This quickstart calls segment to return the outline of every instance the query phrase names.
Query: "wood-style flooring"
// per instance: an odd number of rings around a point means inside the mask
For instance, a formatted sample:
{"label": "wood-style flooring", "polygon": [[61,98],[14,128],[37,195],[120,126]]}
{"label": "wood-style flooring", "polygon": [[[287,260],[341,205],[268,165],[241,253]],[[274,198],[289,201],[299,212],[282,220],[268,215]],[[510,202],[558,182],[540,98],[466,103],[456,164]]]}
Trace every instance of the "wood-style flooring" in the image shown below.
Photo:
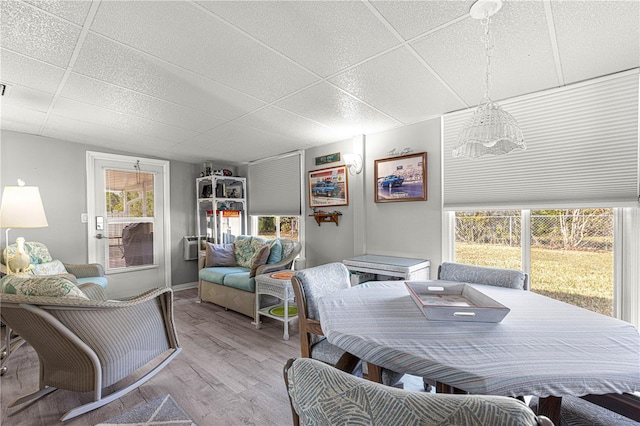
{"label": "wood-style flooring", "polygon": [[[297,321],[290,323],[290,340],[284,341],[282,323],[266,317],[260,330],[256,329],[250,318],[209,303],[196,303],[197,289],[174,292],[175,305],[174,314],[183,351],[166,367],[148,382],[121,398],[93,411],[62,423],[58,419],[69,409],[91,400],[91,393],[80,393],[58,390],[21,409],[7,409],[8,405],[19,397],[38,389],[38,357],[30,346],[24,345],[13,354],[8,363],[8,371],[0,380],[0,402],[1,412],[0,425],[48,426],[64,424],[70,426],[92,426],[165,394],[170,394],[199,426],[236,425],[291,425],[291,411],[282,375],[282,368],[288,358],[299,356],[299,339]],[[130,378],[117,383],[118,387],[131,382]],[[108,388],[104,394],[110,393],[113,388]]]}

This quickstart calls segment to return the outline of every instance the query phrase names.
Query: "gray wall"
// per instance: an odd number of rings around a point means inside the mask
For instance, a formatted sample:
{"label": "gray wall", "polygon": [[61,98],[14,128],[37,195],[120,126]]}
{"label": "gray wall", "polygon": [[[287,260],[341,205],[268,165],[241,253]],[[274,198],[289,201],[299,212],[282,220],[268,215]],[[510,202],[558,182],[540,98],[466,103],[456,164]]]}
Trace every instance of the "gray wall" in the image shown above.
{"label": "gray wall", "polygon": [[[2,130],[0,137],[0,186],[15,185],[18,178],[25,180],[27,184],[39,187],[49,224],[48,228],[11,230],[8,238],[12,241],[18,236],[23,236],[28,240],[40,241],[46,244],[54,257],[70,263],[86,263],[88,259],[87,250],[87,225],[81,222],[81,214],[87,212],[86,181],[86,150],[124,154],[121,152],[39,136]],[[195,178],[199,175],[201,166],[172,160],[170,164],[172,273],[172,285],[197,282],[197,262],[183,260],[182,245],[182,236],[195,234]],[[2,248],[6,242],[2,231]]]}
{"label": "gray wall", "polygon": [[[349,206],[330,207],[324,210],[334,209],[342,212],[339,226],[329,223],[318,226],[312,217],[306,193],[304,218],[306,227],[305,238],[307,267],[338,261],[365,253],[429,259],[432,266],[430,275],[434,278],[441,260],[441,228],[442,222],[441,199],[441,169],[440,118],[366,136],[364,147],[364,169],[361,174],[349,177]],[[374,160],[388,157],[388,152],[395,148],[399,151],[408,147],[415,153],[427,151],[427,201],[384,203],[374,203]],[[315,166],[315,157],[337,152],[350,153],[357,149],[357,143],[348,140],[305,151],[307,171],[342,164],[334,163],[323,166]]]}

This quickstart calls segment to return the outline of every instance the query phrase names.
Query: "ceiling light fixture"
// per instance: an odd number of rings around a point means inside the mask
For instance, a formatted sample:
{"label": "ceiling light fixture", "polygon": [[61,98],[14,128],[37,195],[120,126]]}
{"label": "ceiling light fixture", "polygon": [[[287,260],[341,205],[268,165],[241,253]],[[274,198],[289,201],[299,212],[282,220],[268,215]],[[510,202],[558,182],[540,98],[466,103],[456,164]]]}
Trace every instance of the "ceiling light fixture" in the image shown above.
{"label": "ceiling light fixture", "polygon": [[515,118],[504,110],[496,103],[492,101],[489,94],[491,83],[491,60],[494,46],[489,29],[490,17],[501,9],[502,5],[502,0],[479,0],[470,8],[470,13],[473,18],[481,20],[484,30],[484,35],[481,39],[484,43],[484,49],[486,60],[483,97],[473,116],[466,122],[461,132],[457,143],[452,152],[453,157],[465,157],[473,159],[480,157],[486,154],[499,155],[505,154],[517,148],[525,150],[526,146],[522,132]]}

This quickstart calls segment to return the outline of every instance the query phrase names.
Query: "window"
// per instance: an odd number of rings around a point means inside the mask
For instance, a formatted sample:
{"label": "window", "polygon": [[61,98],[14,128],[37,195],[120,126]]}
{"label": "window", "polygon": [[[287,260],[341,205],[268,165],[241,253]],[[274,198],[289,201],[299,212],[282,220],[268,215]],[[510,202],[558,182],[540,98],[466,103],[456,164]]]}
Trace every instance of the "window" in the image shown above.
{"label": "window", "polygon": [[[571,209],[456,212],[455,217],[455,258],[457,262],[494,267],[529,270],[532,291],[609,316],[614,314],[613,295],[613,249],[614,243],[613,210],[602,208],[592,209]],[[531,241],[524,251],[520,241]],[[526,221],[530,225],[521,227]],[[531,265],[527,269],[521,265]],[[531,220],[522,220],[528,216]]]}
{"label": "window", "polygon": [[300,216],[252,216],[252,229],[254,235],[266,238],[289,238],[295,241],[299,241],[299,232]]}

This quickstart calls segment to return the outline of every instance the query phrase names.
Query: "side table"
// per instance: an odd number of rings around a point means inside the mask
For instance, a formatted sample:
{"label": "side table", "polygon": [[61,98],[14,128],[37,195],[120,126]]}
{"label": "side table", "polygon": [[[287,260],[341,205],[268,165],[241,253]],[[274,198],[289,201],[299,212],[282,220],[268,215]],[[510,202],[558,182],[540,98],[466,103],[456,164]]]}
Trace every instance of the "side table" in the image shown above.
{"label": "side table", "polygon": [[[294,303],[288,303],[294,298],[294,294],[290,279],[294,271],[280,271],[272,273],[259,275],[255,277],[256,289],[256,328],[260,329],[260,316],[262,315],[275,319],[284,323],[284,329],[283,340],[289,340],[288,323],[297,318],[297,313],[289,316],[289,307],[295,307]],[[261,302],[260,295],[265,294],[276,297],[282,301],[281,303],[273,304],[265,307],[261,307]],[[280,310],[284,311],[282,315],[274,314]]]}

